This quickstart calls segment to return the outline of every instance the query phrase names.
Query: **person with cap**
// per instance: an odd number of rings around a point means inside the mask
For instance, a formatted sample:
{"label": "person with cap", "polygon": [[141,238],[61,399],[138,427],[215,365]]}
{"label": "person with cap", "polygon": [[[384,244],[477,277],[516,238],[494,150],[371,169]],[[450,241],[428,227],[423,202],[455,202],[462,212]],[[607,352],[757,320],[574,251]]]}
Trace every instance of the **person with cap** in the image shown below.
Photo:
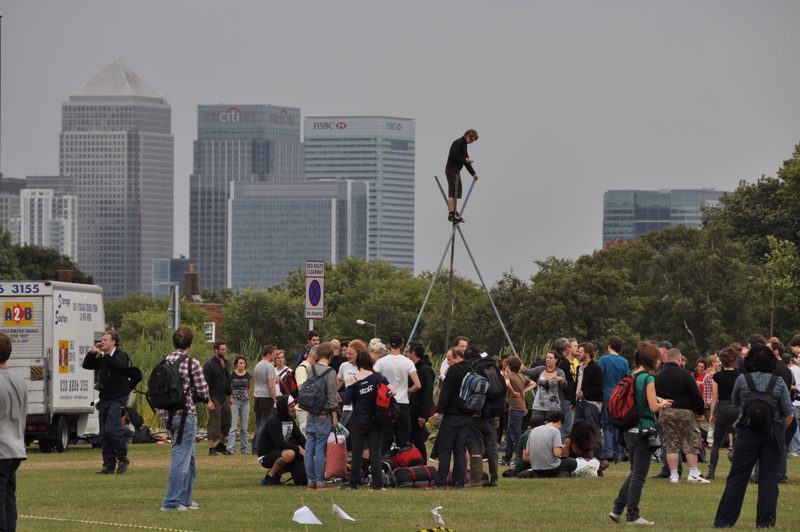
{"label": "person with cap", "polygon": [[295,462],[299,460],[300,469],[304,470],[304,461],[306,439],[293,419],[296,407],[294,398],[289,394],[278,396],[275,412],[264,423],[261,433],[258,439],[259,445],[257,452],[260,465],[269,470],[261,482],[262,485],[281,485],[281,473],[292,470]]}

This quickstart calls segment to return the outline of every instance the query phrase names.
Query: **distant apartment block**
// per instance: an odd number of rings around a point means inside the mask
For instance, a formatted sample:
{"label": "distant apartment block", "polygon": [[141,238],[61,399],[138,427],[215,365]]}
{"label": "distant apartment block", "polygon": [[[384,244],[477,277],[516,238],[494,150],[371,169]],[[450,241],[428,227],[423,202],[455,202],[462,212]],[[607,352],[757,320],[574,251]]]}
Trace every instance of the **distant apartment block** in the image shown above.
{"label": "distant apartment block", "polygon": [[604,193],[603,206],[603,247],[619,243],[623,243],[634,240],[648,231],[659,230],[669,226],[684,225],[691,227],[700,227],[702,223],[702,208],[706,206],[716,206],[723,195],[731,193],[709,189],[696,189],[674,190],[665,189],[657,191],[631,190],[611,190]]}
{"label": "distant apartment block", "polygon": [[66,255],[75,260],[77,250],[77,199],[75,195],[61,193],[51,189],[26,188],[20,191],[20,198],[18,216],[12,218],[11,225],[12,238],[15,243],[31,245],[54,249],[62,255]]}
{"label": "distant apartment block", "polygon": [[3,231],[11,232],[11,218],[18,216],[20,196],[20,191],[24,189],[26,183],[25,179],[8,177],[0,177],[0,225]]}

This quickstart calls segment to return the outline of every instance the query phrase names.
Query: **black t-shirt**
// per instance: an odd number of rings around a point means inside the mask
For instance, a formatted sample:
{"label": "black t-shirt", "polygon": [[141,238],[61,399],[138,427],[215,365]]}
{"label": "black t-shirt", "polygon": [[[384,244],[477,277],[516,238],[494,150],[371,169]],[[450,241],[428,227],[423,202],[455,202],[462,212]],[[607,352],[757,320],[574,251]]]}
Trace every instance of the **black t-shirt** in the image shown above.
{"label": "black t-shirt", "polygon": [[735,382],[741,373],[738,369],[732,370],[720,370],[715,373],[712,378],[718,384],[718,399],[721,401],[727,401],[731,400],[731,396]]}

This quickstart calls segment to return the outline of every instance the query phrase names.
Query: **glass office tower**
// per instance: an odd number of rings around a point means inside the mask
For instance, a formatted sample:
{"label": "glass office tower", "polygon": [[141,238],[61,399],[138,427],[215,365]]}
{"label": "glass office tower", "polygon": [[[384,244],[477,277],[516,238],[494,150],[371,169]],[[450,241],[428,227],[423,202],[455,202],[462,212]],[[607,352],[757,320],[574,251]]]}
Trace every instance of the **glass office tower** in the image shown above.
{"label": "glass office tower", "polygon": [[305,172],[307,180],[332,179],[348,179],[369,183],[369,260],[381,259],[401,268],[414,269],[414,222],[415,122],[410,119],[375,116],[340,116],[336,117],[306,117],[305,122]]}
{"label": "glass office tower", "polygon": [[198,137],[194,144],[194,171],[190,178],[190,255],[198,267],[200,289],[217,289],[228,286],[228,204],[230,184],[234,182],[264,182],[271,181],[290,182],[303,180],[300,109],[268,105],[200,105],[198,109]]}
{"label": "glass office tower", "polygon": [[304,265],[306,260],[322,260],[334,264],[341,262],[345,256],[367,257],[368,207],[369,187],[367,183],[350,180],[320,180],[289,183],[272,182],[254,183],[232,183],[230,204],[230,228],[228,260],[229,284],[235,292],[251,287],[262,288],[286,282],[288,271]]}
{"label": "glass office tower", "polygon": [[611,190],[604,193],[603,238],[603,246],[630,241],[651,230],[660,230],[665,227],[683,224],[689,227],[700,227],[702,223],[702,207],[718,205],[720,197],[729,193],[707,189],[667,190],[656,191],[630,190]]}
{"label": "glass office tower", "polygon": [[60,134],[60,174],[74,177],[78,206],[78,228],[77,263],[84,272],[94,277],[96,283],[103,286],[106,298],[118,298],[130,292],[149,294],[152,289],[153,260],[172,257],[173,241],[173,137],[171,133],[171,108],[164,99],[119,60],[115,60],[70,95],[69,101],[62,104],[62,130]]}

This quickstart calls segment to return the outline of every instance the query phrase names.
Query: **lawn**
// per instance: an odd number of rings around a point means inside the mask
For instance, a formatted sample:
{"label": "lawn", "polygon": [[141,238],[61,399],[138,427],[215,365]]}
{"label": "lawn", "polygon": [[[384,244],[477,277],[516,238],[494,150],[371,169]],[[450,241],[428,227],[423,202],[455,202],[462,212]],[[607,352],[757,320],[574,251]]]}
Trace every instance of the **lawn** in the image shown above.
{"label": "lawn", "polygon": [[[18,531],[186,530],[191,531],[305,531],[305,526],[292,522],[293,513],[305,503],[324,524],[308,528],[312,530],[339,530],[336,518],[331,512],[332,501],[358,521],[340,521],[342,531],[414,531],[435,526],[430,510],[439,505],[448,528],[455,531],[578,530],[600,530],[618,528],[606,515],[627,471],[627,464],[611,465],[604,478],[544,479],[501,479],[500,488],[429,492],[419,489],[394,489],[383,492],[342,490],[317,493],[293,486],[267,487],[259,485],[264,472],[252,455],[207,457],[207,445],[197,444],[198,476],[193,499],[201,505],[200,511],[160,512],[160,506],[166,484],[170,445],[130,445],[131,468],[122,476],[95,475],[101,464],[100,450],[77,445],[65,454],[43,454],[33,450],[18,472]],[[642,515],[663,529],[682,530],[710,529],[729,465],[723,458],[715,481],[708,485],[682,483],[676,486],[664,480],[648,480],[643,492]],[[789,458],[789,484],[781,486],[777,530],[797,530],[800,525],[800,458]],[[754,528],[756,486],[750,486],[738,527]],[[654,463],[650,473],[656,473],[658,466]]]}

